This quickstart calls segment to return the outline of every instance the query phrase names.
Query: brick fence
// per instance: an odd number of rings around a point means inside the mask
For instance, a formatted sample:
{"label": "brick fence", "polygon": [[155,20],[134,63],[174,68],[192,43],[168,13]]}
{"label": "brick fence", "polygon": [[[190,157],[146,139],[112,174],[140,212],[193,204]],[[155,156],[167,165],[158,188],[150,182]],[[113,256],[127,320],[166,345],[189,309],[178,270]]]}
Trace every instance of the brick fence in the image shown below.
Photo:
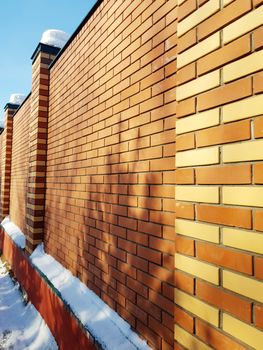
{"label": "brick fence", "polygon": [[262,41],[263,35],[262,26],[263,10],[262,1],[242,0],[173,0],[104,0],[98,2],[61,51],[47,45],[39,44],[32,57],[32,91],[21,107],[7,104],[5,129],[0,136],[1,154],[1,216],[10,215],[12,221],[25,232],[27,239],[26,249],[29,254],[39,242],[44,241],[45,249],[127,320],[137,332],[145,338],[153,349],[165,350],[180,349],[259,349],[263,342],[263,283],[263,234],[263,164],[262,121],[263,108]]}

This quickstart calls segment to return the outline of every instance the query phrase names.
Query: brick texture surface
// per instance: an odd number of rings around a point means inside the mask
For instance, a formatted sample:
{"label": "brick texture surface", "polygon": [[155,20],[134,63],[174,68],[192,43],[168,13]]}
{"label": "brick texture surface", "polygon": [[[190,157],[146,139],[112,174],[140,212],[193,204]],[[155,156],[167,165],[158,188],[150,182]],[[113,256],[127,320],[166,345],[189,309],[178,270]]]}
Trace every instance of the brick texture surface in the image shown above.
{"label": "brick texture surface", "polygon": [[263,165],[262,139],[263,135],[262,80],[262,46],[262,0],[103,0],[52,66],[54,56],[41,52],[33,63],[32,95],[13,117],[14,111],[6,116],[6,128],[0,136],[1,216],[8,215],[27,235],[27,251],[31,251],[38,242],[44,241],[45,249],[114,309],[156,350],[191,349],[251,349],[259,347],[263,325],[262,283],[263,277],[262,241],[263,223],[262,195]]}
{"label": "brick texture surface", "polygon": [[145,338],[154,349],[173,349],[173,297],[174,275],[173,271],[174,237],[174,168],[175,144],[174,133],[176,108],[175,103],[176,39],[177,7],[175,1],[111,1],[104,1],[50,71],[50,97],[49,107],[45,221],[45,243],[47,250],[84,282],[123,317]]}
{"label": "brick texture surface", "polygon": [[4,121],[4,130],[1,136],[2,151],[1,160],[1,178],[0,209],[1,209],[0,216],[1,220],[9,214],[10,204],[10,197],[11,175],[12,152],[13,130],[13,117],[17,109],[18,105],[7,104],[5,108]]}
{"label": "brick texture surface", "polygon": [[[185,331],[175,328],[175,341],[186,348],[240,349],[255,348],[253,333],[262,330],[262,307],[256,294],[252,294],[246,289],[254,283],[260,288],[262,281],[262,259],[256,244],[246,247],[246,241],[250,241],[250,233],[259,242],[263,228],[262,210],[258,208],[256,188],[260,191],[262,183],[262,165],[263,155],[256,157],[256,148],[252,148],[247,155],[241,155],[242,142],[262,139],[262,104],[259,104],[256,112],[242,116],[242,108],[238,111],[234,107],[234,102],[250,101],[254,96],[262,94],[262,65],[258,68],[259,61],[253,60],[255,52],[260,52],[262,45],[262,29],[253,19],[254,11],[261,11],[259,2],[237,0],[233,1],[209,1],[199,1],[199,9],[190,1],[181,1],[178,10],[178,19],[181,28],[192,28],[178,38],[178,62],[186,57],[192,63],[178,70],[178,85],[187,81],[186,88],[193,86],[196,79],[208,73],[212,73],[220,69],[220,85],[203,92],[201,87],[193,97],[180,99],[177,106],[178,132],[176,139],[176,158],[178,158],[176,173],[176,183],[179,187],[180,199],[176,198],[176,215],[180,229],[176,239],[177,251],[188,259],[175,260],[176,287],[189,295],[194,295],[196,303],[202,301],[198,308],[175,299],[180,305],[180,309],[176,313],[175,322]],[[195,233],[189,232],[187,221],[210,225],[224,233],[224,239],[212,240],[204,231],[196,238]],[[202,42],[217,34],[221,37],[220,47],[212,49],[201,57],[199,52],[195,50],[195,44],[202,46]],[[221,8],[197,25],[198,19],[195,14],[210,3],[221,3]],[[206,186],[207,200],[190,196],[187,189],[190,184],[192,192],[195,186]],[[212,327],[209,317],[205,310],[212,305],[222,321]],[[202,149],[204,155],[208,155],[213,146],[220,152],[219,157],[209,160],[205,157],[197,160],[198,150]],[[228,185],[239,185],[239,196],[242,197],[243,187],[248,195],[244,200],[237,200],[235,191],[228,190]],[[228,113],[227,119],[221,117],[213,122],[211,118],[216,107],[220,114],[224,107]],[[213,190],[219,190],[219,203],[210,204],[211,197],[207,194]],[[247,337],[233,330],[236,324],[244,325]],[[208,275],[208,263],[210,268],[219,268],[214,274],[220,273],[219,283],[214,275]],[[210,115],[205,124],[201,119],[201,111],[206,111]],[[234,287],[234,276],[240,283],[239,289]],[[191,92],[183,91],[183,96],[189,96]],[[206,264],[196,270],[199,262]],[[236,23],[246,23],[246,29]],[[226,202],[224,197],[227,193],[231,193]],[[189,149],[190,153],[180,153]],[[223,158],[221,150],[226,153]],[[229,318],[222,315],[231,314]],[[235,148],[228,148],[230,144]]]}
{"label": "brick texture surface", "polygon": [[14,116],[13,127],[13,138],[12,155],[11,174],[10,207],[10,219],[24,232],[26,232],[26,201],[28,175],[29,153],[29,123],[31,104],[30,98],[29,97]]}

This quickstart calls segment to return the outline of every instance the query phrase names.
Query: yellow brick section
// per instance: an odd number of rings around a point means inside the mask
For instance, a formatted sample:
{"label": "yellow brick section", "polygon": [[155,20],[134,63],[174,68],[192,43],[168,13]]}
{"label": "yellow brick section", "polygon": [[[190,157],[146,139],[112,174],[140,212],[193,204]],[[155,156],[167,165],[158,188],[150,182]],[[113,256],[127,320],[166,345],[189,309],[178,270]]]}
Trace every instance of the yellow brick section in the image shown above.
{"label": "yellow brick section", "polygon": [[201,77],[177,87],[177,100],[179,101],[191,96],[195,95],[213,88],[219,85],[220,83],[220,74],[219,70],[212,72],[205,75]]}
{"label": "yellow brick section", "polygon": [[177,55],[177,68],[180,68],[190,63],[203,56],[216,49],[220,47],[220,36],[219,32],[217,32],[193,47],[182,53]]}
{"label": "yellow brick section", "polygon": [[215,243],[219,243],[219,227],[214,225],[205,224],[194,221],[187,220],[181,219],[176,219],[176,233],[195,238]]}
{"label": "yellow brick section", "polygon": [[194,296],[194,297],[191,296],[179,290],[175,289],[175,296],[176,304],[196,315],[207,322],[217,327],[218,327],[219,323],[219,310],[201,301]]}
{"label": "yellow brick section", "polygon": [[182,167],[198,165],[202,165],[215,164],[219,163],[219,147],[208,147],[210,148],[206,148],[194,150],[179,152],[177,152],[176,159],[176,166],[178,167]]}
{"label": "yellow brick section", "polygon": [[236,61],[223,67],[223,81],[226,83],[244,76],[255,72],[261,70],[263,67],[263,50],[262,50],[242,59]]}
{"label": "yellow brick section", "polygon": [[176,186],[176,197],[174,197],[178,200],[187,201],[199,202],[214,203],[218,203],[219,201],[219,189],[218,187],[206,186]]}
{"label": "yellow brick section", "polygon": [[226,105],[222,107],[222,116],[223,122],[228,122],[237,120],[244,119],[262,114],[263,114],[263,94],[257,96],[248,98],[243,100]]}
{"label": "yellow brick section", "polygon": [[177,31],[178,37],[182,36],[185,33],[191,29],[196,26],[207,18],[209,17],[220,9],[220,0],[211,0],[187,17],[182,21],[178,23]]}
{"label": "yellow brick section", "polygon": [[239,294],[260,302],[262,303],[263,301],[263,282],[234,273],[224,270],[223,273],[223,287],[228,289]]}
{"label": "yellow brick section", "polygon": [[223,330],[239,340],[243,341],[245,343],[253,348],[258,350],[262,349],[263,341],[263,332],[245,323],[240,321],[233,317],[229,315],[224,313],[223,316]]}
{"label": "yellow brick section", "polygon": [[240,36],[262,25],[263,11],[263,6],[262,6],[257,9],[243,16],[223,29],[223,40],[224,44],[231,41]]}
{"label": "yellow brick section", "polygon": [[248,141],[240,143],[236,143],[228,145],[223,146],[222,149],[223,158],[223,162],[227,163],[230,162],[251,161],[252,160],[262,160],[263,158],[263,140],[258,140],[254,141]]}
{"label": "yellow brick section", "polygon": [[255,187],[233,186],[230,187],[223,187],[222,191],[223,197],[223,203],[226,204],[238,205],[247,206],[263,207],[263,187],[258,187],[260,186]]}
{"label": "yellow brick section", "polygon": [[216,267],[211,265],[180,254],[175,254],[175,267],[178,269],[188,273],[205,280],[211,283],[218,285],[219,283],[219,268]]}
{"label": "yellow brick section", "polygon": [[184,133],[192,131],[198,130],[219,124],[220,121],[219,108],[216,108],[211,110],[195,114],[188,117],[178,119],[176,125],[176,132],[178,135]]}
{"label": "yellow brick section", "polygon": [[202,342],[196,338],[177,325],[176,324],[174,330],[175,340],[178,342],[182,345],[187,349],[192,350],[197,350],[195,349],[202,350],[208,350],[213,349]]}
{"label": "yellow brick section", "polygon": [[263,254],[263,234],[258,233],[245,230],[236,229],[228,228],[223,228],[222,232],[223,234],[223,244],[229,246],[236,248],[253,252],[261,254]]}

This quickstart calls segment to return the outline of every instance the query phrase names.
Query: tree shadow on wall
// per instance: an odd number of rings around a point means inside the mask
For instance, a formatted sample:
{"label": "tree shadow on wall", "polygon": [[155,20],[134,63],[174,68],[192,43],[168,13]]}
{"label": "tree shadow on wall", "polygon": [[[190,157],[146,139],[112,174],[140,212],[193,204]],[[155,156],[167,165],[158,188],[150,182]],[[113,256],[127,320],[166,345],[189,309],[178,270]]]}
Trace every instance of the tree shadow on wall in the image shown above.
{"label": "tree shadow on wall", "polygon": [[[86,213],[79,227],[82,235],[78,237],[78,249],[76,263],[73,273],[77,276],[106,303],[128,321],[133,328],[145,338],[154,349],[173,349],[174,267],[174,241],[173,226],[168,226],[166,217],[162,209],[162,201],[161,194],[156,197],[151,193],[155,186],[162,186],[162,177],[159,172],[150,172],[149,165],[149,160],[139,161],[139,151],[141,147],[140,127],[136,128],[137,138],[124,141],[124,134],[127,130],[122,129],[121,119],[118,124],[114,126],[115,133],[119,135],[119,142],[110,146],[104,158],[106,163],[98,167],[98,174],[89,176],[90,180],[87,186],[87,193],[88,197],[85,203]],[[132,143],[133,149],[128,149]]]}

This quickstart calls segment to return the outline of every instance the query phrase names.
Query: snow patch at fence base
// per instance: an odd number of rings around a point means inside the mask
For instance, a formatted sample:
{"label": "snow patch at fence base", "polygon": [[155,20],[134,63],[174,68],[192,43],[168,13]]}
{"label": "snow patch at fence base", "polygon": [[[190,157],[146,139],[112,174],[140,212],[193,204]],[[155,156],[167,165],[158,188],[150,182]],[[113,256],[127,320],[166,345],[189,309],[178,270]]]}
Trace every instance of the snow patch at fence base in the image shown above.
{"label": "snow patch at fence base", "polygon": [[30,257],[31,262],[47,277],[50,282],[59,292],[64,301],[68,304],[76,316],[81,322],[87,330],[101,346],[104,350],[148,350],[150,349],[146,342],[141,339],[131,328],[129,324],[125,321],[107,305],[94,293],[77,278],[72,275],[71,272],[66,269],[52,257],[44,252],[43,244],[40,244],[35,250]]}

